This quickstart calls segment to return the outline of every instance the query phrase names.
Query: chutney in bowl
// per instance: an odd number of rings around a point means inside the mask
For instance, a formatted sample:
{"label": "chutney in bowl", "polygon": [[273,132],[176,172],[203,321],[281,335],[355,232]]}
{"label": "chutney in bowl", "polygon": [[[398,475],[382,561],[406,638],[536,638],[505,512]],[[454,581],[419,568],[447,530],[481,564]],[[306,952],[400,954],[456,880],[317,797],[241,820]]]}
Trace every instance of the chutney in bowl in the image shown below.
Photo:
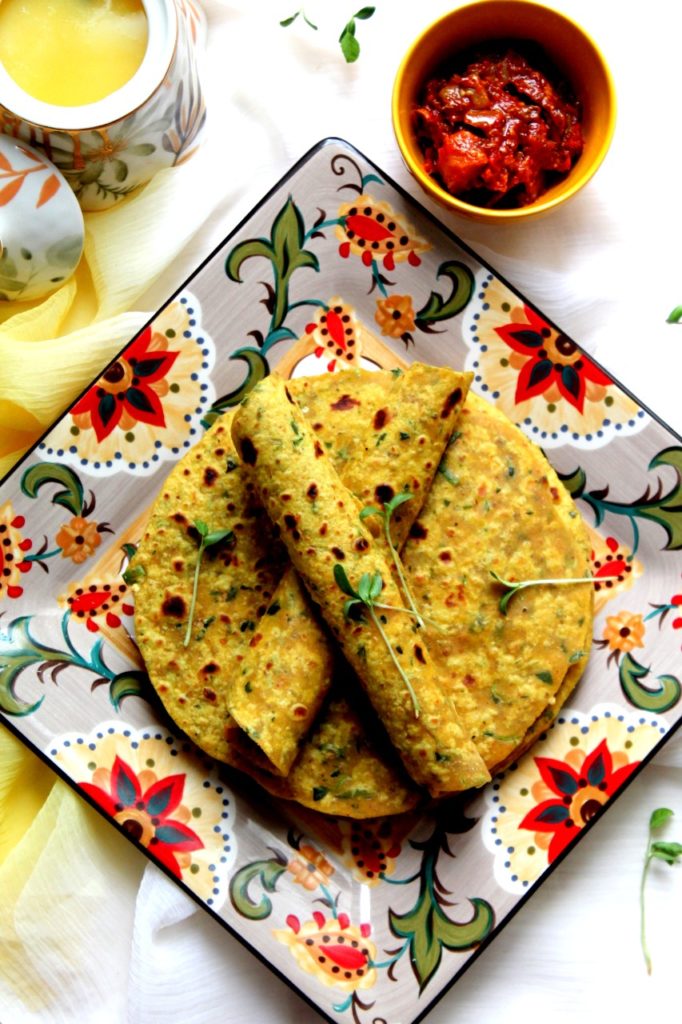
{"label": "chutney in bowl", "polygon": [[455,212],[478,220],[502,223],[547,212],[577,193],[591,179],[607,153],[615,126],[615,94],[610,72],[595,43],[574,21],[552,9],[528,0],[479,0],[453,10],[427,27],[412,45],[400,65],[394,85],[392,107],[394,132],[405,164],[427,194]]}

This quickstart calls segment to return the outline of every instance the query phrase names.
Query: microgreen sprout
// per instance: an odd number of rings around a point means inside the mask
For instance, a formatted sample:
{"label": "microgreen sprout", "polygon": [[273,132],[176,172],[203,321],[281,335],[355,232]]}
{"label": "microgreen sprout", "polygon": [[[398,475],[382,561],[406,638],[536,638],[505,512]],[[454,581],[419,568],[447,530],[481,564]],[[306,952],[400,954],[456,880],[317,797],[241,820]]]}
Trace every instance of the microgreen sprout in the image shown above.
{"label": "microgreen sprout", "polygon": [[419,701],[410,681],[398,660],[392,645],[376,612],[377,608],[414,614],[409,610],[380,603],[376,600],[382,593],[384,584],[380,573],[364,573],[361,577],[356,591],[352,586],[342,565],[338,562],[334,567],[334,579],[339,588],[347,597],[343,607],[344,616],[348,618],[353,609],[359,605],[366,610],[379,633],[390,655],[392,660],[408,691],[413,705],[415,717],[419,717],[420,711]]}
{"label": "microgreen sprout", "polygon": [[401,561],[391,536],[391,519],[394,512],[399,506],[413,498],[412,494],[404,491],[397,494],[380,508],[375,506],[366,506],[360,513],[361,520],[376,515],[382,517],[384,533],[402,590],[411,610],[419,625],[423,627],[424,621],[416,606],[412,593],[405,577]]}
{"label": "microgreen sprout", "polygon": [[640,933],[641,945],[648,973],[652,973],[652,963],[646,940],[645,911],[645,891],[647,875],[651,862],[655,859],[662,860],[671,866],[680,861],[682,857],[682,843],[661,841],[653,839],[653,833],[657,831],[673,817],[673,811],[664,807],[654,810],[650,816],[648,842],[641,879],[640,890]]}
{"label": "microgreen sprout", "polygon": [[203,520],[195,520],[193,524],[200,537],[199,547],[194,575],[193,588],[186,631],[183,643],[185,647],[189,645],[195,611],[201,564],[204,552],[208,548],[213,546],[226,539],[234,540],[234,532],[228,529],[210,532],[208,525]]}
{"label": "microgreen sprout", "polygon": [[344,57],[347,63],[353,63],[358,59],[360,52],[360,46],[356,38],[356,19],[361,20],[366,20],[372,17],[375,12],[375,6],[366,6],[357,11],[350,19],[344,27],[339,38],[340,46]]}
{"label": "microgreen sprout", "polygon": [[146,576],[146,571],[143,565],[136,565],[131,562],[123,573],[122,578],[129,587],[141,581]]}
{"label": "microgreen sprout", "polygon": [[303,21],[311,28],[317,32],[318,27],[306,15],[304,11],[300,8],[295,14],[280,21],[280,27],[288,27],[295,22],[298,17],[301,16]]}
{"label": "microgreen sprout", "polygon": [[[338,40],[343,55],[347,63],[353,63],[358,59],[360,52],[360,46],[356,37],[356,20],[367,20],[373,16],[376,10],[374,6],[366,6],[357,11],[344,26]],[[281,27],[288,28],[300,17],[311,29],[318,31],[318,26],[314,24],[301,8],[292,15],[285,18],[279,22]]]}
{"label": "microgreen sprout", "polygon": [[[499,576],[494,570],[490,570],[490,574],[499,585],[506,589],[499,601],[499,611],[506,616],[509,603],[516,593],[531,586],[546,585],[560,586],[587,583],[594,583],[595,579],[591,576],[575,578],[543,579],[538,579],[518,581],[508,581]],[[617,576],[604,576],[599,579],[615,579]]]}

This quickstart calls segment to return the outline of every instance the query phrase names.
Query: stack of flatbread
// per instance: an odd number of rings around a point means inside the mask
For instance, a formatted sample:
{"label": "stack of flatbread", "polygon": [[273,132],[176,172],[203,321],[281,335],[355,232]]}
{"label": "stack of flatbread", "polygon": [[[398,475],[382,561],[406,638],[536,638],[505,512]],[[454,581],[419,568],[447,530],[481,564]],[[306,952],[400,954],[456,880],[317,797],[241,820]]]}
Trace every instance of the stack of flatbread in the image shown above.
{"label": "stack of flatbread", "polygon": [[[589,541],[578,511],[542,453],[502,414],[470,392],[468,375],[415,363],[404,371],[352,371],[287,381],[273,374],[256,386],[239,408],[223,416],[168,476],[133,561],[136,638],[151,680],[171,718],[204,752],[245,772],[271,794],[329,814],[360,818],[403,812],[421,801],[483,786],[494,772],[517,757],[549,726],[584,669],[592,633],[593,587],[532,586],[516,594],[504,615],[494,574],[511,581],[589,576]],[[223,537],[203,551],[193,596],[202,529]]]}

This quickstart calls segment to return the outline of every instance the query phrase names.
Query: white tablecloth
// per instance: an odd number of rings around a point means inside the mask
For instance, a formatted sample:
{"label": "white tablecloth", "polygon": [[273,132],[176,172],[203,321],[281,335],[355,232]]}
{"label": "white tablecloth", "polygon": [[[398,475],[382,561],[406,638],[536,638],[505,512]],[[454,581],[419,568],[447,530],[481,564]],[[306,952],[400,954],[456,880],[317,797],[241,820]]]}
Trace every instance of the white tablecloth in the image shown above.
{"label": "white tablecloth", "polygon": [[[681,432],[682,327],[664,323],[669,310],[682,301],[682,273],[677,249],[682,232],[679,42],[682,23],[678,5],[659,0],[637,5],[608,0],[548,0],[586,26],[603,49],[614,75],[619,103],[618,127],[612,149],[593,183],[563,209],[536,223],[493,229],[433,211],[583,345],[620,381]],[[356,65],[345,65],[336,38],[354,10],[351,0],[309,0],[304,11],[320,29],[315,33],[300,19],[286,30],[278,22],[296,11],[298,1],[244,0],[234,3],[206,0],[208,35],[205,74],[211,124],[201,163],[201,188],[213,196],[213,212],[184,251],[144,297],[138,308],[153,311],[306,150],[326,135],[345,137],[424,202],[398,157],[389,119],[393,72],[410,41],[432,19],[453,5],[445,0],[377,0],[374,18],[357,24],[362,53]],[[665,804],[677,813],[666,835],[682,841],[682,736],[674,737],[429,1015],[429,1024],[487,1024],[545,1019],[560,1024],[577,1021],[676,1019],[681,869],[655,864],[648,887],[650,943],[654,960],[653,976],[646,975],[639,945],[638,888],[650,811]],[[69,843],[51,854],[62,859],[65,894],[75,878],[83,892],[94,886],[101,897],[91,903],[65,900],[61,912],[44,917],[36,904],[32,946],[36,960],[52,973],[59,991],[48,1010],[31,1012],[10,986],[0,985],[1,1024],[247,1024],[311,1024],[320,1018],[113,830],[105,843]]]}

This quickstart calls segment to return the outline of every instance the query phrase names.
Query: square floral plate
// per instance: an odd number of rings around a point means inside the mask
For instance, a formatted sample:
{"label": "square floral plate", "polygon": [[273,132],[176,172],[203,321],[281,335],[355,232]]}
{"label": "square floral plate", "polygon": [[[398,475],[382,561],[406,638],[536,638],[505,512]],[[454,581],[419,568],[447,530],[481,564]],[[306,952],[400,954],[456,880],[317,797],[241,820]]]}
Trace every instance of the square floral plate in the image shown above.
{"label": "square floral plate", "polygon": [[[0,710],[7,725],[329,1021],[415,1021],[425,1014],[614,795],[653,754],[682,717],[681,682],[673,673],[682,637],[682,449],[679,439],[627,394],[571,340],[347,143],[327,139],[312,150],[208,259],[0,486]],[[395,367],[412,358],[473,371],[475,390],[500,408],[545,450],[584,515],[592,535],[596,601],[595,642],[586,674],[554,726],[514,768],[468,799],[445,802],[436,814],[361,823],[292,812],[237,775],[206,759],[166,718],[150,689],[134,643],[131,595],[122,576],[155,495],[169,470],[214,419],[274,367],[290,375],[342,371],[352,365]]]}

